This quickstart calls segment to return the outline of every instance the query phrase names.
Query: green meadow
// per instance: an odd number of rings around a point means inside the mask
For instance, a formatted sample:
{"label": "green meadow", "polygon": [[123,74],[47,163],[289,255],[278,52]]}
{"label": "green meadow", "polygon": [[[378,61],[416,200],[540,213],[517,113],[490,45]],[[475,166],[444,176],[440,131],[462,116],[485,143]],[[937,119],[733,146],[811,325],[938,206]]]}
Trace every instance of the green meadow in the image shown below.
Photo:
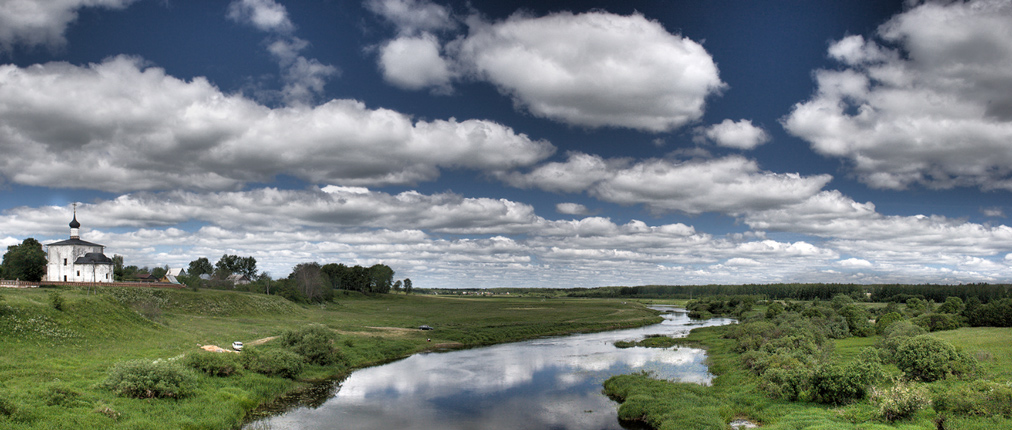
{"label": "green meadow", "polygon": [[[620,404],[619,419],[639,422],[661,430],[692,429],[728,429],[731,421],[744,420],[759,424],[761,429],[780,430],[821,429],[826,430],[991,430],[1012,428],[1012,328],[972,327],[932,332],[927,335],[950,343],[961,353],[973,358],[979,366],[972,374],[962,377],[949,376],[935,381],[903,382],[904,374],[896,365],[884,360],[881,367],[883,374],[872,386],[883,392],[903,384],[921,392],[923,396],[914,413],[891,421],[884,417],[881,405],[873,400],[871,392],[838,403],[816,401],[810,392],[799,395],[797,399],[789,400],[771,394],[762,384],[769,383],[748,368],[754,353],[742,353],[735,332],[740,325],[696,328],[686,338],[669,340],[646,338],[635,345],[665,347],[670,344],[706,349],[709,369],[716,377],[711,386],[663,381],[644,373],[611,377],[605,384],[605,392]],[[859,365],[867,351],[882,347],[883,334],[830,339],[817,353],[819,366],[837,366],[841,369]],[[748,321],[762,321],[764,305],[744,317]],[[805,386],[813,381],[798,381],[794,386]],[[787,336],[794,343],[800,338]],[[786,327],[782,325],[771,334]]]}
{"label": "green meadow", "polygon": [[[339,293],[333,302],[301,306],[275,296],[216,290],[193,291],[144,288],[75,289],[71,288],[0,290],[0,429],[150,429],[154,428],[217,429],[238,428],[257,411],[285,396],[298,398],[300,391],[312,388],[313,382],[338,377],[354,369],[386,362],[422,351],[473,347],[545,336],[633,327],[658,322],[661,318],[638,303],[599,299],[471,298],[403,295]],[[332,343],[342,360],[331,365],[305,364],[296,377],[269,376],[240,368],[228,377],[195,374],[186,395],[168,398],[136,398],[119,395],[104,384],[114,365],[134,360],[184,362],[204,345],[215,345],[228,349],[234,340],[264,351],[279,349],[277,335],[314,324],[324,325],[334,336]],[[420,325],[430,325],[434,331],[417,330]]]}

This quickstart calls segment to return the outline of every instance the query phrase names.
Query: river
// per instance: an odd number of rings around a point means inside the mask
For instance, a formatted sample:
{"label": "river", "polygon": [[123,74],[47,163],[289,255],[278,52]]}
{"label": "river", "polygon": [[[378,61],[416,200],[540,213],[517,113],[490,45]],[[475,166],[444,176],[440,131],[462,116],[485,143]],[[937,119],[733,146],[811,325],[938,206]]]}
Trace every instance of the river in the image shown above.
{"label": "river", "polygon": [[616,348],[613,343],[620,340],[639,340],[649,335],[683,336],[696,327],[730,324],[733,320],[720,318],[703,321],[690,320],[684,311],[668,307],[655,307],[666,312],[662,323],[634,329],[548,338],[450,352],[417,354],[388,364],[355,371],[332,390],[333,396],[316,407],[299,407],[280,415],[253,422],[244,428],[251,430],[284,429],[444,429],[448,430],[543,429],[559,430],[578,429],[622,430],[617,415],[617,404],[602,394],[602,382],[614,375],[650,370],[656,377],[676,381],[707,384],[713,379],[704,363],[705,351],[693,348]]}

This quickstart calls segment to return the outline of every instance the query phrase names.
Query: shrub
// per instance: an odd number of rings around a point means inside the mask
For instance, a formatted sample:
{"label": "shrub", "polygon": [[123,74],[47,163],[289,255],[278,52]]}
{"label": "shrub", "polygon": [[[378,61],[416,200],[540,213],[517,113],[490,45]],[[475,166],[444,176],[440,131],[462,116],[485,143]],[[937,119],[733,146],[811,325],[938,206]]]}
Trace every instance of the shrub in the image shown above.
{"label": "shrub", "polygon": [[196,353],[188,354],[184,360],[184,364],[189,367],[207,375],[220,377],[229,376],[237,372],[239,366],[236,354],[229,353],[209,352],[202,351]]}
{"label": "shrub", "polygon": [[55,291],[51,291],[49,294],[50,303],[53,308],[58,311],[62,311],[64,308],[64,298],[59,292]]}
{"label": "shrub", "polygon": [[881,341],[879,345],[888,361],[894,361],[896,352],[901,344],[911,337],[927,334],[926,330],[909,322],[910,321],[898,321],[886,327]]}
{"label": "shrub", "polygon": [[980,380],[946,390],[936,395],[935,400],[935,408],[940,411],[948,411],[959,414],[982,416],[1001,416],[1012,418],[1012,385]]}
{"label": "shrub", "polygon": [[871,401],[879,407],[879,411],[886,420],[892,422],[901,419],[905,419],[910,417],[919,410],[931,404],[925,389],[923,387],[901,381],[887,389],[872,388],[871,393]]}
{"label": "shrub", "polygon": [[775,318],[779,315],[785,312],[784,306],[778,302],[769,302],[765,314],[765,318],[771,320]]}
{"label": "shrub", "polygon": [[889,312],[876,319],[875,329],[877,334],[883,334],[888,326],[903,319],[902,315],[897,312]]}
{"label": "shrub", "polygon": [[912,320],[913,323],[931,332],[935,331],[950,330],[958,329],[962,326],[962,322],[959,316],[953,314],[939,313],[928,313],[917,317]]}
{"label": "shrub", "polygon": [[327,365],[343,362],[344,358],[334,346],[334,335],[332,331],[320,324],[311,324],[296,330],[290,330],[285,332],[280,336],[281,344],[304,358],[307,363]]}
{"label": "shrub", "polygon": [[965,375],[975,373],[977,366],[975,359],[959,352],[952,344],[928,335],[921,335],[904,340],[897,349],[894,357],[897,367],[906,374],[907,379],[930,382],[944,378],[949,375]]}
{"label": "shrub", "polygon": [[853,368],[845,367],[834,364],[829,364],[816,367],[812,374],[811,383],[813,400],[820,403],[833,404],[844,404],[856,399],[864,398],[867,388],[863,376]]}
{"label": "shrub", "polygon": [[954,314],[958,314],[962,313],[965,307],[964,301],[958,297],[948,297],[944,303],[937,309],[937,312],[942,313]]}
{"label": "shrub", "polygon": [[184,397],[191,392],[196,382],[196,376],[190,371],[174,361],[157,360],[151,361],[141,359],[117,363],[111,369],[103,385],[121,395],[138,398],[177,398]]}
{"label": "shrub", "polygon": [[792,401],[801,399],[810,388],[812,376],[811,372],[808,367],[800,366],[787,368],[779,367],[770,368],[761,374],[759,384],[759,388],[768,395],[772,397]]}
{"label": "shrub", "polygon": [[240,361],[246,369],[270,376],[279,376],[294,379],[302,371],[303,363],[303,356],[287,350],[261,349],[254,347],[246,347],[240,355]]}

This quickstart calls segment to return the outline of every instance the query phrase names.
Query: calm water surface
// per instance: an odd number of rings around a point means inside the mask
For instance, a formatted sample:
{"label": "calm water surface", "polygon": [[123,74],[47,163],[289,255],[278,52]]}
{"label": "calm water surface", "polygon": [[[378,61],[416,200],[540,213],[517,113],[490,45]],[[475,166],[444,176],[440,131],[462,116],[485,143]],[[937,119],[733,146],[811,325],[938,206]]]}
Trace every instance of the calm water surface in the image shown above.
{"label": "calm water surface", "polygon": [[635,329],[543,339],[452,352],[419,354],[386,365],[358,370],[341,382],[331,398],[315,408],[301,407],[278,416],[251,423],[246,429],[553,429],[623,429],[617,418],[617,404],[602,394],[602,383],[611,376],[646,370],[668,380],[708,384],[712,377],[703,363],[705,351],[692,348],[615,348],[612,343],[619,340],[639,340],[650,334],[683,336],[696,327],[729,324],[730,319],[690,320],[684,311],[657,307],[669,311],[661,324]]}

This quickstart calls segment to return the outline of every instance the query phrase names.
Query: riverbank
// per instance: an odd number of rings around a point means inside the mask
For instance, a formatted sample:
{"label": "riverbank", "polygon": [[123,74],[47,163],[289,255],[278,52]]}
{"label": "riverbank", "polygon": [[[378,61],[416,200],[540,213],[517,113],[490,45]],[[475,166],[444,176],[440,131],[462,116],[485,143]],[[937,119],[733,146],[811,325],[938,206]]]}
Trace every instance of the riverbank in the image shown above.
{"label": "riverbank", "polygon": [[[909,416],[891,421],[884,418],[881,408],[866,395],[840,402],[819,402],[808,394],[791,401],[769,395],[769,379],[764,380],[745,366],[747,359],[736,348],[735,331],[741,336],[740,326],[696,328],[678,344],[707,349],[707,363],[715,378],[711,387],[657,380],[646,374],[625,375],[614,377],[605,382],[605,392],[621,404],[619,419],[643,422],[656,429],[727,429],[730,422],[741,419],[760,424],[761,428],[773,430],[809,428],[851,430],[933,430],[940,429],[987,430],[1012,427],[1012,416],[1008,415],[1006,388],[1012,385],[1012,333],[1006,328],[979,327],[933,332],[930,336],[952,343],[957,349],[979,359],[980,373],[971,378],[948,378],[931,382],[915,382],[911,386],[924,393],[925,398]],[[863,350],[881,345],[882,335],[827,340],[827,363],[844,369],[862,360]],[[882,367],[886,377],[873,384],[883,391],[896,384],[902,373],[894,364],[885,363]],[[806,385],[802,380],[787,382],[796,389]]]}
{"label": "riverbank", "polygon": [[[613,300],[492,298],[484,299],[394,295],[339,295],[333,304],[302,306],[271,296],[208,290],[195,292],[146,289],[102,289],[101,294],[70,288],[2,291],[4,301],[0,302],[0,425],[0,429],[89,428],[183,428],[210,429],[239,428],[251,410],[307,386],[306,381],[326,379],[354,370],[437,348],[466,348],[567,333],[599,331],[640,326],[659,322],[657,314],[636,303]],[[311,324],[321,324],[338,334],[337,346],[347,361],[338,366],[306,366],[296,380],[268,376],[246,371],[227,377],[200,376],[191,395],[177,399],[135,399],[118,396],[101,385],[111,365],[133,359],[168,360],[182,358],[206,344],[227,347],[234,341],[250,342]],[[420,325],[432,326],[434,331],[417,330]]]}

